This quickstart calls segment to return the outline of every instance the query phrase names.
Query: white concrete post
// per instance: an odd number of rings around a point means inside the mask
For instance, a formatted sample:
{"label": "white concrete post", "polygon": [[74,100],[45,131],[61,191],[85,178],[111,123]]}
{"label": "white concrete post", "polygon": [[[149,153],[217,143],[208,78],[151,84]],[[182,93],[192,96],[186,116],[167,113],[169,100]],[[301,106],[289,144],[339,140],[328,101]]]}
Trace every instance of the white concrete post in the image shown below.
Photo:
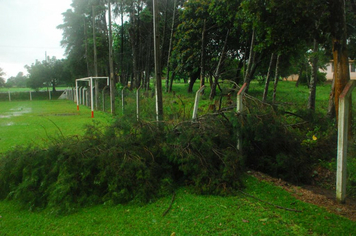
{"label": "white concrete post", "polygon": [[347,166],[347,154],[348,136],[349,118],[348,120],[349,114],[349,99],[352,93],[354,86],[354,81],[349,81],[345,87],[342,93],[339,97],[339,104],[338,127],[338,138],[337,161],[337,165],[336,188],[336,197],[339,202],[344,203],[346,198]]}
{"label": "white concrete post", "polygon": [[205,85],[203,85],[203,87],[202,85],[196,93],[194,105],[192,119],[194,122],[197,118],[198,109],[199,105],[199,102],[201,94],[204,90],[205,89]]}
{"label": "white concrete post", "polygon": [[79,94],[78,82],[76,80],[76,97],[77,109],[79,112],[79,96],[78,98]]}
{"label": "white concrete post", "polygon": [[[240,89],[237,94],[237,105],[236,112],[239,114],[241,114],[243,110],[243,96],[245,91],[247,87],[247,85],[245,82],[242,87]],[[241,153],[242,151],[242,137],[239,131],[237,131],[237,148]],[[242,117],[241,115],[240,124],[242,121]]]}
{"label": "white concrete post", "polygon": [[29,91],[30,95],[30,101],[32,101],[32,94],[31,90]]}
{"label": "white concrete post", "polygon": [[9,90],[8,93],[9,100],[11,103],[11,94]]}

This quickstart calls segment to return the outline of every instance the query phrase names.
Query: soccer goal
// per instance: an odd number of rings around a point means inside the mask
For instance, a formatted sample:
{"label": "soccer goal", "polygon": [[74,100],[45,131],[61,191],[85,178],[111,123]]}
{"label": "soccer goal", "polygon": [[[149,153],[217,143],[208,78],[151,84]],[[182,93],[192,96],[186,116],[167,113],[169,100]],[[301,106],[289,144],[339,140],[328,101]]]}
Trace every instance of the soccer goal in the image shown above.
{"label": "soccer goal", "polygon": [[111,85],[110,84],[110,82],[109,77],[88,77],[84,78],[76,79],[76,96],[77,106],[77,110],[79,110],[79,91],[78,82],[87,82],[90,89],[90,97],[91,113],[91,117],[94,118],[94,86],[93,81],[102,79],[106,79],[107,81],[107,86]]}

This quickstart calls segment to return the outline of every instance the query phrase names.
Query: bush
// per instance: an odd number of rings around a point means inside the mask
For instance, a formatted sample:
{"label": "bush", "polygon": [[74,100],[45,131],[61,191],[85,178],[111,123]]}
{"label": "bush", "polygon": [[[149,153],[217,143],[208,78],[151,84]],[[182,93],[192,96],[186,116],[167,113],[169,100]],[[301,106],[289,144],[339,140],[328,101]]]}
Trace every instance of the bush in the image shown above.
{"label": "bush", "polygon": [[327,161],[336,155],[336,133],[329,123],[320,119],[321,115],[313,115],[306,113],[294,114],[294,123],[289,117],[288,121],[283,114],[280,114],[271,107],[257,110],[250,110],[251,112],[243,117],[243,124],[240,128],[243,136],[243,148],[245,159],[245,163],[247,167],[264,172],[276,177],[299,184],[302,183],[310,183],[312,179],[313,169],[320,161]]}

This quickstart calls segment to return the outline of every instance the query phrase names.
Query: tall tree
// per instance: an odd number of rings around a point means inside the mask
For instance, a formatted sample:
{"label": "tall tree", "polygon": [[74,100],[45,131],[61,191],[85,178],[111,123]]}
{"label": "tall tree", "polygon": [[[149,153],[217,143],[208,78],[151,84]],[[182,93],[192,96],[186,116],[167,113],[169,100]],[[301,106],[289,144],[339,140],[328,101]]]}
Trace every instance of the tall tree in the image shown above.
{"label": "tall tree", "polygon": [[159,23],[159,14],[157,0],[153,0],[153,17],[154,39],[154,47],[155,69],[155,76],[156,84],[155,88],[156,98],[156,109],[157,121],[162,121],[163,119],[163,107],[162,90],[161,71],[160,50],[160,44]]}
{"label": "tall tree", "polygon": [[0,68],[0,87],[4,87],[5,85],[5,79],[2,77],[6,75],[2,68]]}
{"label": "tall tree", "polygon": [[349,64],[347,46],[347,38],[346,15],[345,0],[329,0],[330,18],[330,23],[332,38],[332,48],[334,64],[334,75],[335,85],[334,91],[335,111],[336,117],[338,117],[339,97],[347,83],[350,79],[349,68]]}

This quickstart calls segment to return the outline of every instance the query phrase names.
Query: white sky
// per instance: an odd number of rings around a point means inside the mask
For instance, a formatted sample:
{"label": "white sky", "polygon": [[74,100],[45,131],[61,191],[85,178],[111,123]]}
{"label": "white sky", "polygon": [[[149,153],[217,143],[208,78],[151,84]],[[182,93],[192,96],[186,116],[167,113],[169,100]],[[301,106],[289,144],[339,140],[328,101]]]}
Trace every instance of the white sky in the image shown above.
{"label": "white sky", "polygon": [[62,31],[55,27],[63,23],[63,16],[60,14],[71,8],[72,0],[0,0],[1,11],[0,18],[0,66],[6,74],[4,78],[8,78],[12,76],[16,76],[21,71],[27,74],[27,70],[23,66],[35,63],[36,59],[41,61],[45,59],[45,51],[49,57],[55,56],[58,59],[64,58],[64,49],[59,45],[62,38]]}

